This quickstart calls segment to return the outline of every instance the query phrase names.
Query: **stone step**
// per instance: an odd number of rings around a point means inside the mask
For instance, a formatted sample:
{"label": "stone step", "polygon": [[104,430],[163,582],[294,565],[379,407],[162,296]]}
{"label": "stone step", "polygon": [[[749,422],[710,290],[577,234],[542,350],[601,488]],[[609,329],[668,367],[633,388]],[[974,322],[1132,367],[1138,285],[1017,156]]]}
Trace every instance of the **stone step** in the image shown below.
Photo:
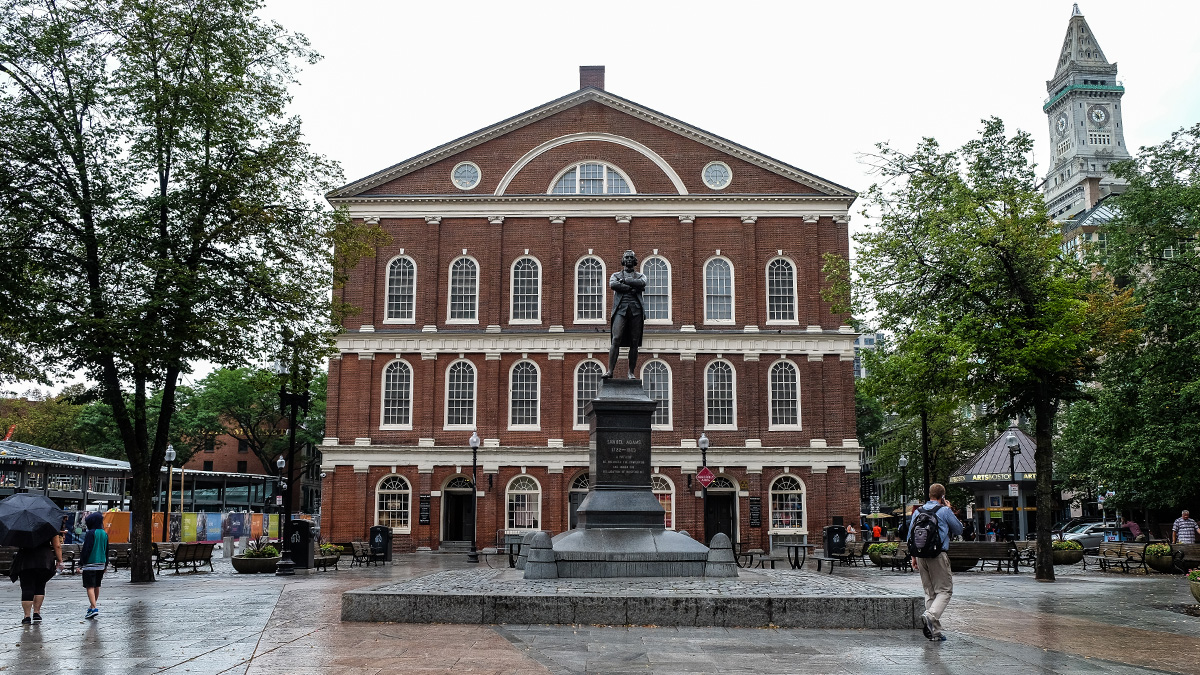
{"label": "stone step", "polygon": [[437,553],[464,554],[470,552],[471,542],[467,541],[444,541],[440,543]]}

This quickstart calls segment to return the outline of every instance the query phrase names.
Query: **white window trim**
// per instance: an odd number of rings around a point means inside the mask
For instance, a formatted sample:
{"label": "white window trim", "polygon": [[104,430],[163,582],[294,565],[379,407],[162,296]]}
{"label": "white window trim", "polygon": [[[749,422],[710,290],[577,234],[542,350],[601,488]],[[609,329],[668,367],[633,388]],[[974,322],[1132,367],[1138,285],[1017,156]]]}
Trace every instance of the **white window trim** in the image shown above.
{"label": "white window trim", "polygon": [[[736,321],[737,296],[736,285],[736,269],[733,263],[729,258],[719,255],[714,255],[706,259],[703,264],[701,270],[703,282],[703,293],[702,302],[703,324],[708,325],[734,325]],[[707,298],[708,292],[708,285],[707,268],[710,262],[717,259],[725,261],[730,266],[730,279],[731,315],[729,319],[709,319],[708,312]]]}
{"label": "white window trim", "polygon": [[651,425],[652,430],[669,431],[673,431],[673,408],[674,402],[673,379],[673,371],[669,363],[660,358],[652,358],[644,363],[641,367],[640,377],[644,378],[646,367],[653,363],[661,363],[667,368],[668,406],[668,422],[666,425],[656,424]]}
{"label": "white window trim", "polygon": [[777,260],[783,260],[791,265],[792,273],[792,294],[794,319],[790,320],[775,320],[767,319],[764,325],[799,325],[798,319],[800,312],[798,293],[798,266],[794,260],[786,256],[776,256],[769,259],[764,267],[764,290],[765,310],[764,317],[770,317],[770,265]]}
{"label": "white window trim", "polygon": [[[575,324],[604,324],[608,323],[607,302],[609,294],[607,282],[608,278],[606,265],[602,257],[591,254],[587,254],[577,259],[574,266],[574,298],[575,298],[573,315]],[[602,308],[601,317],[597,319],[579,319],[579,270],[581,262],[590,258],[598,260],[601,266],[601,304]]]}
{"label": "white window trim", "polygon": [[670,262],[665,256],[659,255],[651,255],[642,261],[642,272],[644,275],[646,262],[653,259],[660,260],[666,265],[668,278],[667,289],[667,307],[668,311],[666,319],[646,319],[644,324],[653,325],[669,325],[673,323],[673,269]]}
{"label": "white window trim", "polygon": [[412,528],[413,492],[412,481],[402,474],[396,473],[383,476],[376,484],[374,492],[374,525],[379,525],[379,499],[380,487],[384,481],[391,477],[396,476],[402,478],[409,485],[408,516],[408,521],[409,525],[406,527],[392,527],[393,534],[410,534]]}
{"label": "white window trim", "polygon": [[[653,487],[653,478],[656,477],[663,479],[670,487],[671,501],[671,511],[670,516],[671,522],[671,526],[664,529],[672,530],[676,530],[677,521],[676,520],[676,505],[678,492],[674,483],[667,475],[657,474],[652,474],[651,481]],[[652,489],[652,493],[656,495],[660,494]]]}
{"label": "white window trim", "polygon": [[[722,161],[710,161],[702,168],[700,176],[703,184],[707,187],[713,190],[723,190],[732,184],[733,172],[730,166],[726,163]],[[718,187],[711,184],[707,177],[707,169],[713,165],[719,165],[724,167],[728,174],[729,179],[727,183]]]}
{"label": "white window trim", "polygon": [[[417,263],[411,256],[401,254],[390,259],[385,267],[384,319],[382,324],[415,324],[415,318],[417,311],[417,285],[419,277]],[[400,259],[404,259],[410,262],[413,267],[413,317],[409,318],[387,318],[387,305],[390,294],[391,277],[390,270],[393,263]]]}
{"label": "white window trim", "polygon": [[[478,382],[479,376],[478,368],[469,359],[461,358],[449,363],[444,371],[444,419],[443,430],[475,430],[478,413],[479,390]],[[471,421],[465,424],[453,424],[448,423],[450,386],[449,375],[450,371],[457,363],[465,362],[471,367],[473,379],[473,393]]]}
{"label": "white window trim", "polygon": [[[459,255],[450,261],[447,271],[447,291],[446,324],[462,324],[479,325],[480,305],[479,291],[482,274],[482,267],[477,259],[469,255]],[[459,319],[451,318],[452,308],[452,297],[453,291],[452,272],[454,264],[459,260],[464,258],[473,262],[476,267],[475,287],[474,291],[475,301],[475,319]]]}
{"label": "white window trim", "polygon": [[[564,194],[554,194],[553,190],[561,178],[568,172],[585,164],[599,164],[605,167],[605,191],[599,196],[607,196],[611,195],[622,196],[638,194],[636,188],[626,172],[611,163],[604,160],[593,159],[580,161],[567,166],[555,175],[546,190],[546,194],[559,197],[572,195]],[[624,179],[630,190],[630,193],[612,193],[608,192],[607,170],[613,170]],[[579,192],[580,180],[577,172],[576,177],[576,191],[573,196],[595,197],[599,195],[591,194],[583,194]]]}
{"label": "white window trim", "polygon": [[[772,480],[768,487],[767,493],[768,499],[768,534],[803,535],[808,535],[809,513],[807,503],[807,484],[796,474],[786,473],[778,476]],[[773,492],[773,487],[781,478],[790,477],[797,481],[801,487],[801,504],[804,526],[800,528],[775,528],[773,514],[774,507]]]}
{"label": "white window trim", "polygon": [[[450,176],[451,183],[460,190],[465,191],[469,191],[478,187],[482,181],[482,170],[477,164],[471,161],[463,161],[458,163],[451,169]],[[454,174],[461,165],[469,165],[474,167],[476,171],[477,179],[472,185],[465,187],[458,184],[454,178]]]}
{"label": "white window trim", "polygon": [[579,395],[579,370],[585,363],[592,362],[600,365],[602,376],[605,371],[605,364],[594,358],[586,358],[577,363],[572,371],[573,383],[573,395],[571,403],[572,430],[589,430],[589,425],[576,423],[576,406]]}
{"label": "white window trim", "polygon": [[[405,359],[397,357],[386,363],[381,373],[380,384],[380,430],[412,430],[415,408],[413,396],[415,389],[415,368]],[[408,367],[410,373],[408,398],[409,404],[409,424],[387,424],[383,423],[386,407],[387,370],[396,362],[402,363]]]}
{"label": "white window trim", "polygon": [[[508,372],[508,431],[540,431],[540,409],[542,401],[541,388],[543,380],[540,368],[534,360],[522,358],[513,363]],[[532,426],[527,424],[515,425],[512,422],[513,382],[513,374],[516,367],[523,363],[529,363],[533,365],[537,376],[537,404],[535,409],[536,421]]]}
{"label": "white window trim", "polygon": [[[536,531],[541,530],[544,522],[542,513],[543,513],[545,489],[536,478],[531,475],[523,473],[517,475],[510,479],[506,485],[503,493],[504,505],[504,528],[506,532],[515,531],[519,532],[524,531]],[[513,483],[518,480],[526,477],[530,479],[538,486],[538,500],[537,505],[536,518],[538,525],[532,528],[508,528],[510,511],[510,489]]]}
{"label": "white window trim", "polygon": [[[801,370],[794,361],[781,357],[771,364],[767,370],[768,406],[767,410],[768,422],[768,431],[802,431],[801,380],[800,376]],[[796,375],[797,396],[796,405],[796,412],[797,424],[776,424],[772,423],[773,400],[774,392],[771,383],[771,373],[779,363],[786,363],[791,365]]]}
{"label": "white window trim", "polygon": [[[704,430],[738,430],[738,402],[737,389],[738,379],[737,370],[733,363],[723,358],[714,358],[705,365],[703,372],[704,408]],[[729,365],[732,377],[732,397],[733,425],[708,424],[708,411],[709,393],[707,385],[707,374],[712,365],[719,362]]]}
{"label": "white window trim", "polygon": [[[513,325],[536,325],[542,323],[542,311],[544,300],[542,289],[543,287],[544,267],[537,257],[529,254],[525,254],[516,258],[510,266],[510,286],[509,290],[510,310],[509,323]],[[525,259],[532,260],[537,266],[537,319],[515,319],[515,270],[517,263]]]}

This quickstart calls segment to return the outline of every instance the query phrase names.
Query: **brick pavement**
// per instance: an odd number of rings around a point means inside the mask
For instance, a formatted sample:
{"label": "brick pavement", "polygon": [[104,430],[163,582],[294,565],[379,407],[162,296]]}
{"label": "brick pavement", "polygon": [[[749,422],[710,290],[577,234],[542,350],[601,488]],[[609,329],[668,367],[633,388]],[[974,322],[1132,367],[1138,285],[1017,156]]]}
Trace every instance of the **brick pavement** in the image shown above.
{"label": "brick pavement", "polygon": [[[1195,603],[1180,578],[1069,571],[1055,584],[1039,584],[1027,574],[968,573],[956,576],[956,593],[944,621],[950,639],[941,645],[925,641],[918,631],[549,626],[412,625],[343,623],[338,620],[341,590],[412,578],[432,571],[467,567],[457,556],[405,555],[393,566],[339,571],[289,579],[234,574],[225,561],[218,561],[216,573],[164,574],[158,583],[134,585],[109,572],[101,599],[102,617],[95,622],[82,619],[86,601],[78,576],[51,580],[42,626],[20,627],[19,588],[11,583],[0,589],[0,656],[0,673],[347,673],[717,673],[958,673],[962,672],[1097,673],[1199,672],[1195,655],[1200,647],[1200,620],[1174,610]],[[919,586],[917,575],[840,567],[835,573],[909,592]]]}

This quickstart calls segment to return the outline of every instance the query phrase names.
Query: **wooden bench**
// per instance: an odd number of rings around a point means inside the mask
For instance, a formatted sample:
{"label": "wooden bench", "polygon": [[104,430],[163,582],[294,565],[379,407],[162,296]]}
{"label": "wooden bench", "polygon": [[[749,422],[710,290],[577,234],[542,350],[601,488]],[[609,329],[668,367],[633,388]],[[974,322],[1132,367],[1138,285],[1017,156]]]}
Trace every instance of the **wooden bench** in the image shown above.
{"label": "wooden bench", "polygon": [[131,544],[109,543],[107,550],[107,563],[112,566],[115,571],[123,567],[130,568],[131,560]]}
{"label": "wooden bench", "polygon": [[949,544],[948,555],[951,562],[969,560],[975,560],[982,564],[991,561],[996,562],[996,571],[1007,567],[1011,574],[1018,572],[1017,565],[1017,550],[1013,542],[972,542],[954,541]]}
{"label": "wooden bench", "polygon": [[1182,573],[1200,567],[1200,544],[1171,544],[1171,553],[1176,570]]}
{"label": "wooden bench", "polygon": [[844,566],[859,566],[863,561],[863,552],[865,547],[863,543],[859,542],[851,542],[846,544],[845,550],[841,553],[830,554],[830,555]]}
{"label": "wooden bench", "polygon": [[377,553],[373,552],[371,546],[368,542],[356,541],[351,543],[352,553],[352,567],[357,565],[364,566],[368,564],[372,564],[377,565],[385,559],[385,554],[381,552]]}
{"label": "wooden bench", "polygon": [[61,546],[62,552],[62,557],[65,571],[70,574],[76,574],[79,563],[78,559],[82,549],[82,544],[64,544]]}
{"label": "wooden bench", "polygon": [[894,554],[880,554],[881,563],[896,571],[912,571],[912,566],[911,557],[908,551],[906,542],[900,542],[896,551]]}
{"label": "wooden bench", "polygon": [[1118,568],[1127,573],[1134,567],[1140,567],[1145,571],[1146,566],[1144,556],[1145,547],[1149,544],[1142,542],[1101,542],[1097,554],[1089,556],[1085,555],[1083,560],[1085,569],[1089,561],[1095,564],[1103,571]]}
{"label": "wooden bench", "polygon": [[155,557],[155,567],[156,571],[160,571],[164,567],[170,567],[175,555],[176,550],[181,543],[176,542],[154,542],[152,545],[152,550]]}
{"label": "wooden bench", "polygon": [[175,550],[174,555],[169,562],[170,566],[174,568],[177,575],[181,567],[191,565],[193,573],[198,571],[199,566],[206,564],[210,567],[210,571],[214,571],[212,564],[212,555],[215,543],[186,542],[178,544]]}
{"label": "wooden bench", "polygon": [[0,548],[0,574],[6,575],[10,572],[13,561],[19,547],[5,546]]}

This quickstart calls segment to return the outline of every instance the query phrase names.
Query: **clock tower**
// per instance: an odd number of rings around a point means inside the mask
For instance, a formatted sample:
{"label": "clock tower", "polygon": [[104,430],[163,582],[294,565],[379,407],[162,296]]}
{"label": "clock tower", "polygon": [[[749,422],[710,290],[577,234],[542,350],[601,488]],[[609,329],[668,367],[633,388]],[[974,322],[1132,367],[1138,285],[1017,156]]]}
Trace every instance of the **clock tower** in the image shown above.
{"label": "clock tower", "polygon": [[1108,61],[1079,8],[1075,3],[1053,79],[1047,82],[1048,97],[1042,107],[1047,116],[1051,143],[1051,161],[1044,188],[1049,215],[1057,221],[1066,221],[1093,207],[1106,195],[1123,191],[1124,183],[1111,174],[1110,165],[1116,161],[1131,158],[1124,141],[1120,103],[1125,89],[1117,77],[1117,64]]}

